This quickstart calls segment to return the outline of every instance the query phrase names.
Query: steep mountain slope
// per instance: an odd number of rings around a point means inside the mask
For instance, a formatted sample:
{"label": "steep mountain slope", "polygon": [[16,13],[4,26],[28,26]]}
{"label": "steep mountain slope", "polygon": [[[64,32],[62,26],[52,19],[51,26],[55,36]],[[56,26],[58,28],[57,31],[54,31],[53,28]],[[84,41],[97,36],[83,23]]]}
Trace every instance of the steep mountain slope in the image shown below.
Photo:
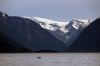
{"label": "steep mountain slope", "polygon": [[79,36],[72,44],[66,51],[69,52],[100,52],[100,38],[99,40],[100,34],[100,18],[99,18],[94,21],[87,27],[83,30]]}
{"label": "steep mountain slope", "polygon": [[63,42],[59,40],[46,30],[42,28],[41,27],[41,26],[37,24],[37,23],[32,20],[25,18],[15,16],[11,16],[11,17],[6,14],[5,14],[1,12],[0,13],[0,33],[2,33],[13,39],[13,40],[17,42],[22,46],[29,49],[36,51],[43,50],[51,50],[60,51],[58,52],[65,50],[67,46],[67,45],[63,43]]}
{"label": "steep mountain slope", "polygon": [[26,17],[24,18],[28,18],[36,22],[43,28],[49,31],[50,32],[59,39],[64,42],[68,45],[70,45],[80,33],[80,32],[92,22],[91,20],[85,20],[87,19],[81,20],[73,20],[69,22],[62,22],[54,21],[47,19],[37,17],[29,18],[31,17]]}
{"label": "steep mountain slope", "polygon": [[91,24],[92,20],[74,20],[70,21],[71,22],[67,25],[66,26],[65,28],[69,30],[70,31],[65,34],[69,37],[67,41],[69,41],[65,43],[69,46],[72,44],[72,43],[79,35],[84,29],[85,28],[90,24]]}
{"label": "steep mountain slope", "polygon": [[25,52],[33,52],[33,51],[23,47],[19,44],[17,43],[13,40],[5,35],[1,33],[0,34],[0,53],[17,53],[22,52],[20,53]]}

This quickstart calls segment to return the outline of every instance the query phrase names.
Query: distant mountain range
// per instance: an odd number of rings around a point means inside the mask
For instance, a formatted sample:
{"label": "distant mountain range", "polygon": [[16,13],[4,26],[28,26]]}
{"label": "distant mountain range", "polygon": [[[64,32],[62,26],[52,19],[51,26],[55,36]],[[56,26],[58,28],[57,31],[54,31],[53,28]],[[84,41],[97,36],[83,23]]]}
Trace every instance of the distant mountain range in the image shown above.
{"label": "distant mountain range", "polygon": [[84,29],[78,37],[76,40],[75,38],[75,40],[72,44],[71,46],[66,49],[66,52],[100,52],[100,18],[99,18],[95,20],[89,25],[89,26]]}
{"label": "distant mountain range", "polygon": [[86,20],[88,19],[81,20],[77,20],[77,19],[67,22],[63,22],[55,21],[43,18],[35,17],[30,18],[32,17],[26,17],[24,18],[28,18],[36,22],[43,28],[47,30],[60,40],[67,44],[67,46],[71,46],[69,45],[74,41],[84,28],[88,26],[92,21],[93,20]]}
{"label": "distant mountain range", "polygon": [[32,20],[25,18],[14,16],[8,16],[7,14],[0,12],[0,33],[5,34],[7,36],[12,39],[23,47],[27,48],[34,51],[49,50],[60,52],[65,50],[67,47],[67,45],[61,41],[59,40],[55,37],[49,32],[46,30],[42,28],[41,27],[41,26],[37,24],[37,23]]}
{"label": "distant mountain range", "polygon": [[26,17],[10,16],[2,12],[0,12],[0,52],[4,53],[4,52],[8,53],[13,52],[19,53],[17,52],[100,52],[100,43],[99,39],[100,29],[100,18],[99,18],[94,21],[86,19],[82,20],[77,20],[79,19],[72,20],[68,22],[63,22],[55,21],[43,18],[35,17]]}

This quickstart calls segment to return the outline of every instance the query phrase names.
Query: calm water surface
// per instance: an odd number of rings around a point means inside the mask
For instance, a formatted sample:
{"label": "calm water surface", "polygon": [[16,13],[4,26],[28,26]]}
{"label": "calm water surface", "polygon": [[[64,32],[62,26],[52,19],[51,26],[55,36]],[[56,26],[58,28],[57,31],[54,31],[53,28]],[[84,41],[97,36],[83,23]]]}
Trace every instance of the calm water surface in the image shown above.
{"label": "calm water surface", "polygon": [[[100,66],[100,53],[16,53],[18,54],[14,53],[12,54],[8,53],[10,54],[4,53],[6,54],[0,54],[0,66]],[[37,58],[40,57],[42,58]]]}

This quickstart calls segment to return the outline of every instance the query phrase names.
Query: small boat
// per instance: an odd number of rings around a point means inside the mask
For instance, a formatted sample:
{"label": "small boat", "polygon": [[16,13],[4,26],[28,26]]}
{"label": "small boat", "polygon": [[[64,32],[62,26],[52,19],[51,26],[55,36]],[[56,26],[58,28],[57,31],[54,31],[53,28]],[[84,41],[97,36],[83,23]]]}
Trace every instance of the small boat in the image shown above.
{"label": "small boat", "polygon": [[37,57],[39,59],[42,57]]}

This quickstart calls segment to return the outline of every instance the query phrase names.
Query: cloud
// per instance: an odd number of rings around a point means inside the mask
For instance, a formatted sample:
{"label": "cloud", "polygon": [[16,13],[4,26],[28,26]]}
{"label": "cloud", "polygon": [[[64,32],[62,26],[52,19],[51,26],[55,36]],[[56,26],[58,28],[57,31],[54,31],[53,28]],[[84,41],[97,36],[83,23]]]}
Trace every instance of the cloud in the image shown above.
{"label": "cloud", "polygon": [[87,0],[8,0],[10,1],[6,0],[0,0],[0,4],[1,6],[12,7],[18,7],[16,8],[20,7],[18,8],[27,7],[55,7],[64,6],[62,7],[67,6],[78,6],[83,4],[87,2]]}
{"label": "cloud", "polygon": [[60,19],[67,18],[67,17],[72,19],[73,18],[80,17],[78,18],[83,17],[87,17],[85,18],[90,17],[94,17],[95,15],[95,17],[99,15],[98,13],[100,12],[99,5],[100,7],[100,0],[0,0],[0,11],[2,11],[8,14],[13,15],[23,16],[25,15],[32,16],[43,17],[47,18],[45,17],[51,18],[49,17],[53,18],[58,19],[56,18]]}

